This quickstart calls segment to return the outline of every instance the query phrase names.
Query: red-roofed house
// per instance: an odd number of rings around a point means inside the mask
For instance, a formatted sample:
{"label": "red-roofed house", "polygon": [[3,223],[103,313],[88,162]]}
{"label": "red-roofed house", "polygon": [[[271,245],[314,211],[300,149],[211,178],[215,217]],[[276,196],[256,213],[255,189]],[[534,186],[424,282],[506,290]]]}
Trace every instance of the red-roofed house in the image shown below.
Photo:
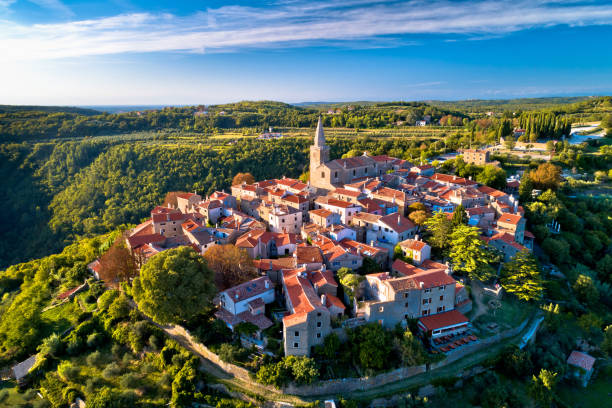
{"label": "red-roofed house", "polygon": [[456,310],[452,310],[446,312],[428,316],[421,317],[418,322],[419,329],[428,334],[430,334],[432,339],[448,335],[454,335],[466,332],[469,327],[469,320],[463,314]]}
{"label": "red-roofed house", "polygon": [[186,213],[192,210],[194,205],[202,200],[201,196],[195,193],[184,193],[176,195],[177,201],[177,207],[182,213]]}
{"label": "red-roofed house", "polygon": [[337,286],[332,274],[325,270],[310,272],[303,268],[283,271],[283,277],[282,282],[284,295],[289,314],[283,318],[283,335],[285,355],[309,355],[313,346],[323,344],[324,338],[331,333],[331,318],[340,317],[342,312],[338,310],[341,306],[335,300],[336,294],[334,290]]}
{"label": "red-roofed house", "polygon": [[415,264],[419,265],[426,260],[430,258],[431,251],[431,247],[425,242],[421,240],[417,239],[410,239],[402,241],[398,244],[402,250],[404,256],[412,260]]}
{"label": "red-roofed house", "polygon": [[573,376],[581,381],[583,387],[586,387],[590,378],[591,378],[593,371],[594,364],[596,360],[591,356],[585,353],[579,351],[573,350],[567,360],[567,364],[571,366],[568,376]]}
{"label": "red-roofed house", "polygon": [[319,197],[315,200],[315,209],[324,209],[329,211],[340,215],[340,219],[343,224],[349,224],[353,216],[358,213],[362,211],[363,208],[358,204],[353,203],[346,201],[340,200],[330,197],[323,196]]}

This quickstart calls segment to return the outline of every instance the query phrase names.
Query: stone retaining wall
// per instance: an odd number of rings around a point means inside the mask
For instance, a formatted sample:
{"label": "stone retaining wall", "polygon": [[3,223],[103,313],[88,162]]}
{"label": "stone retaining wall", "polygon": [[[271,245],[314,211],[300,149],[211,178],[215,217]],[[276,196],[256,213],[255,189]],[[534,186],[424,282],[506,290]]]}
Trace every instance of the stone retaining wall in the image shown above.
{"label": "stone retaining wall", "polygon": [[[530,319],[526,319],[519,326],[482,340],[477,343],[465,345],[449,354],[445,359],[437,363],[433,363],[428,366],[424,365],[408,367],[402,367],[395,370],[369,377],[355,378],[348,378],[320,381],[314,384],[297,386],[292,384],[281,389],[284,393],[306,397],[347,393],[353,391],[382,386],[445,366],[459,359],[476,352],[502,340],[516,335],[522,331]],[[194,339],[186,329],[180,326],[167,326],[163,327],[169,334],[188,348],[210,361],[227,373],[247,382],[254,382],[247,369],[223,361],[205,346]],[[340,333],[341,329],[337,329],[339,337],[345,337]],[[265,387],[271,390],[276,390],[271,387]]]}

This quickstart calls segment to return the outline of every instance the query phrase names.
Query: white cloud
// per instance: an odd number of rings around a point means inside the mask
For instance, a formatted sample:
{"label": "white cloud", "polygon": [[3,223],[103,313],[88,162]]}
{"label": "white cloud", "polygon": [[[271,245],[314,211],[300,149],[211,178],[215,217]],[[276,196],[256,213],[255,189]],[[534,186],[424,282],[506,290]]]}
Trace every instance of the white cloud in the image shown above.
{"label": "white cloud", "polygon": [[[124,53],[173,51],[182,52],[211,52],[253,47],[297,47],[306,45],[342,42],[351,47],[359,46],[370,47],[378,40],[382,46],[389,46],[389,38],[412,34],[425,34],[464,35],[470,38],[484,38],[536,27],[600,25],[612,25],[612,3],[565,1],[493,0],[454,2],[440,0],[426,1],[379,1],[347,0],[320,2],[281,2],[266,8],[231,6],[204,10],[187,17],[181,17],[168,14],[139,13],[62,23],[26,25],[0,20],[0,47],[3,51],[2,59],[6,61],[61,58]],[[57,0],[37,0],[37,2],[62,8],[62,3]],[[11,0],[0,0],[0,5],[9,4]]]}

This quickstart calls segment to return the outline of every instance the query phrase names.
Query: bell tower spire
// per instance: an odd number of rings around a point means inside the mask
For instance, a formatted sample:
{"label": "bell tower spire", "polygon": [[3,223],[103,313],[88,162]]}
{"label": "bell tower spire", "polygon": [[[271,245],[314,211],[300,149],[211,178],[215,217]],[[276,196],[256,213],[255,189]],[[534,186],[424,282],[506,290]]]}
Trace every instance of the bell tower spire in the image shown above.
{"label": "bell tower spire", "polygon": [[325,137],[323,128],[321,115],[319,115],[317,126],[315,134],[315,146],[320,147],[326,146],[325,145]]}

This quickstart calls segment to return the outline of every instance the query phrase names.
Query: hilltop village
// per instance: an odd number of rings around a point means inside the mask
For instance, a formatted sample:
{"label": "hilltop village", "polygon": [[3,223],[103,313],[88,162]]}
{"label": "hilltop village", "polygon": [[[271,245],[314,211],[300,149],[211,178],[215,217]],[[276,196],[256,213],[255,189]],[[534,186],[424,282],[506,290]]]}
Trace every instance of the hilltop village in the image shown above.
{"label": "hilltop village", "polygon": [[[267,343],[263,331],[273,325],[274,320],[282,321],[284,354],[306,356],[337,327],[353,327],[375,321],[387,328],[408,324],[409,319],[418,319],[418,327],[434,352],[447,353],[477,338],[469,333],[470,323],[464,314],[471,310],[471,302],[463,284],[453,276],[451,265],[431,258],[431,246],[420,238],[418,226],[407,217],[412,205],[423,206],[431,213],[441,212],[451,218],[457,208],[464,210],[468,225],[479,227],[483,241],[500,251],[506,261],[518,252],[532,248],[533,236],[525,227],[523,212],[510,186],[508,192],[500,191],[461,177],[436,173],[431,165],[418,165],[388,156],[371,156],[366,152],[357,157],[331,160],[320,118],[310,151],[310,180],[305,183],[295,179],[283,178],[233,185],[230,193],[218,191],[205,198],[195,193],[178,194],[175,206],[157,206],[151,212],[151,218],[130,231],[125,243],[141,265],[158,252],[179,246],[191,246],[202,255],[215,245],[233,244],[251,257],[260,277],[221,291],[216,298],[218,309],[215,316],[233,330],[241,323],[250,323],[258,329],[242,340],[263,349]],[[381,272],[366,274],[359,284],[339,290],[339,279],[349,271],[359,271],[373,268]],[[274,303],[284,305],[284,311],[271,313],[266,306]]]}

